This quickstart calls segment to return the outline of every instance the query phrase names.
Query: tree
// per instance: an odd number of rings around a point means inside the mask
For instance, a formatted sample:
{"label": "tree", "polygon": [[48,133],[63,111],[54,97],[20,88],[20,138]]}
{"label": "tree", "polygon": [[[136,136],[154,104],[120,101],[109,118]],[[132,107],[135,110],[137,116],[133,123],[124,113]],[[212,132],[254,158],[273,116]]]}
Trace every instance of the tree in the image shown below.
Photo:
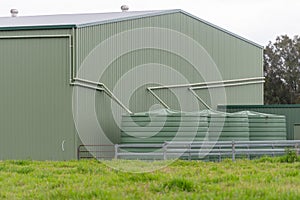
{"label": "tree", "polygon": [[293,104],[300,103],[300,37],[296,36],[292,39],[285,35],[276,37],[276,41],[273,43],[269,42],[269,43],[264,50],[264,69],[265,83],[264,96],[265,104]]}

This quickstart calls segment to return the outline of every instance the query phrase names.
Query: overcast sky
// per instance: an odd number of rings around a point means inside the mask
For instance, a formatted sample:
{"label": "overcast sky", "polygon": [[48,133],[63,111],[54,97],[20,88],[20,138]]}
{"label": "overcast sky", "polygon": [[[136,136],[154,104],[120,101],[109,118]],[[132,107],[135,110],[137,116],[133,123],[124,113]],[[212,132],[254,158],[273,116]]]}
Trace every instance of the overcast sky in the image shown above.
{"label": "overcast sky", "polygon": [[152,10],[175,9],[181,9],[228,30],[253,41],[264,46],[268,44],[268,41],[274,41],[277,35],[288,34],[289,36],[300,35],[300,0],[204,0],[116,0],[82,0],[78,1],[74,0],[0,0],[0,16],[10,16],[9,10],[16,7],[19,11],[19,16],[32,15],[54,14],[73,13],[108,12],[116,12],[120,11],[120,6],[124,4],[129,5],[130,10]]}

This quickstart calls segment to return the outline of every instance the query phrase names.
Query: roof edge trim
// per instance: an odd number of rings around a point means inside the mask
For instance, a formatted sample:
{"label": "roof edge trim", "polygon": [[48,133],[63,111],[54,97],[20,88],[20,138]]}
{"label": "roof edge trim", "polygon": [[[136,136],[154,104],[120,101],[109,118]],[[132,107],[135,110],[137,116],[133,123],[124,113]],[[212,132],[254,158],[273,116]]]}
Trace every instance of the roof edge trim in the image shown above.
{"label": "roof edge trim", "polygon": [[64,29],[73,28],[77,26],[75,25],[69,24],[71,25],[46,25],[42,26],[44,25],[38,26],[28,26],[12,27],[0,27],[0,31],[9,31],[26,30],[33,30],[50,29]]}
{"label": "roof edge trim", "polygon": [[140,19],[140,18],[158,16],[163,15],[176,13],[180,13],[188,16],[205,24],[212,27],[217,29],[236,38],[253,45],[261,49],[262,49],[265,47],[261,45],[245,38],[236,34],[221,27],[211,23],[198,17],[187,12],[183,10],[179,9],[173,9],[171,10],[166,10],[159,12],[146,14],[137,16],[127,17],[126,18],[109,20],[96,22],[90,23],[82,24],[75,26],[78,28],[82,28],[95,25],[99,25],[104,24],[118,22],[129,20]]}
{"label": "roof edge trim", "polygon": [[183,10],[179,9],[172,9],[170,10],[166,10],[158,11],[153,13],[143,14],[140,15],[114,19],[101,21],[91,22],[93,23],[77,24],[78,25],[74,24],[52,25],[31,26],[9,27],[0,27],[0,31],[4,31],[23,30],[28,30],[49,29],[54,29],[77,28],[83,28],[89,26],[99,25],[104,24],[118,22],[129,20],[139,19],[141,18],[157,16],[170,14],[179,13],[183,14],[203,23],[218,30],[223,32],[243,41],[253,45],[261,49],[265,47],[234,33],[209,22],[189,13]]}
{"label": "roof edge trim", "polygon": [[165,10],[158,12],[154,13],[150,13],[136,16],[132,16],[123,18],[117,19],[108,20],[95,22],[82,24],[76,25],[77,28],[82,28],[90,26],[105,24],[111,23],[124,21],[138,19],[148,17],[164,15],[168,14],[177,13],[178,13],[182,10],[178,9],[174,9],[172,10]]}
{"label": "roof edge trim", "polygon": [[245,38],[232,32],[225,29],[221,27],[211,23],[198,17],[187,12],[182,10],[179,10],[179,12],[188,16],[197,20],[210,26],[219,30],[232,36],[244,41],[253,45],[262,49],[264,49],[264,46],[261,45]]}

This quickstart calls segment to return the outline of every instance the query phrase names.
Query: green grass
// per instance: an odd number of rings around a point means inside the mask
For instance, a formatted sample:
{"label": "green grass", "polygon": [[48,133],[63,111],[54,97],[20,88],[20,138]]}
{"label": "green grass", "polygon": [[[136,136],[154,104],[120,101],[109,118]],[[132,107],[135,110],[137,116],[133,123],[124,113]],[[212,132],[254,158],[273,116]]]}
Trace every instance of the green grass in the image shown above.
{"label": "green grass", "polygon": [[[300,162],[289,163],[285,162],[279,162],[283,159],[262,158],[258,160],[238,160],[235,162],[228,160],[218,163],[195,161],[176,161],[169,165],[153,172],[143,173],[128,173],[116,170],[104,164],[97,161],[89,160],[61,162],[47,161],[0,161],[0,199],[244,199],[300,199]],[[132,165],[136,166],[153,165],[157,164],[163,167],[166,163],[159,161],[153,163],[138,161],[121,161],[107,161],[106,163],[110,165],[127,166]]]}

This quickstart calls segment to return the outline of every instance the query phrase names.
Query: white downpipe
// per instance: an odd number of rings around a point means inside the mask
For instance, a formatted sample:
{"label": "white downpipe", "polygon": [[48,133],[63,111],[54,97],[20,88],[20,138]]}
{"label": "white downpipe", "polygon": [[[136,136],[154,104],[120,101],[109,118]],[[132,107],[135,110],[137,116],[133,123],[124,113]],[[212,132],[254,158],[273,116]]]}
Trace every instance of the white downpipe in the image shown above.
{"label": "white downpipe", "polygon": [[98,86],[102,86],[101,87],[105,84],[98,82],[96,82],[84,79],[80,78],[75,78],[72,80],[83,82],[94,85]]}
{"label": "white downpipe", "polygon": [[189,88],[189,89],[196,98],[208,109],[211,110],[213,109],[207,104],[206,103],[203,99],[199,97],[193,89]]}
{"label": "white downpipe", "polygon": [[[173,85],[160,86],[154,87],[148,87],[147,89],[163,106],[169,109],[170,107],[160,98],[151,90],[160,89],[178,88],[183,87],[189,87],[188,89],[192,92],[192,93],[206,108],[211,110],[212,108],[201,98],[197,94],[194,90],[201,89],[217,88],[222,87],[238,86],[247,85],[253,84],[264,83],[264,77],[256,77],[252,78],[239,79],[229,80],[220,81],[206,82],[189,84]],[[199,87],[190,87],[191,86],[197,86]],[[204,85],[202,86],[198,86],[200,85]]]}
{"label": "white downpipe", "polygon": [[70,72],[69,78],[71,80],[69,80],[71,84],[73,77],[73,58],[72,54],[73,50],[72,37],[69,37],[69,74]]}
{"label": "white downpipe", "polygon": [[[70,80],[69,84],[75,86],[79,86],[83,87],[100,91],[103,91],[116,102],[124,109],[128,112],[128,113],[133,114],[114,94],[102,83],[95,82],[83,79],[77,78],[74,77],[74,69],[73,64],[72,66],[74,60],[72,57],[72,51],[74,54],[74,38],[73,39],[73,44],[72,41],[72,36],[69,34],[61,34],[59,35],[32,35],[12,36],[0,36],[0,39],[16,39],[41,38],[68,38],[69,42],[69,66]],[[91,85],[83,84],[84,83],[88,83],[89,84],[96,85],[94,86],[89,86]],[[74,36],[75,31],[76,30],[72,29],[73,35]],[[84,82],[80,83],[74,82],[77,81]],[[104,88],[94,87],[97,86],[103,87]]]}
{"label": "white downpipe", "polygon": [[148,88],[147,90],[162,104],[165,108],[170,109],[170,107],[157,95],[150,89]]}
{"label": "white downpipe", "polygon": [[208,85],[223,84],[231,83],[240,82],[256,81],[263,80],[263,82],[265,78],[263,77],[255,77],[251,78],[235,79],[230,80],[216,81],[205,82],[195,83],[187,84],[169,85],[161,86],[149,87],[147,88],[152,90],[159,89],[178,88],[183,87],[192,87]]}
{"label": "white downpipe", "polygon": [[195,87],[190,87],[189,89],[196,98],[206,107],[211,110],[211,107],[210,107],[206,104],[204,100],[203,100],[198,96],[194,90],[201,89],[217,88],[222,87],[239,86],[246,85],[262,83],[266,82],[264,81],[251,81],[247,82],[235,83],[224,84],[214,85],[210,85]]}
{"label": "white downpipe", "polygon": [[214,88],[225,87],[236,86],[249,85],[254,84],[263,83],[266,81],[248,81],[250,82],[235,83],[227,84],[211,85],[204,86],[194,87],[189,88],[190,90],[205,89]]}
{"label": "white downpipe", "polygon": [[[74,54],[72,57],[72,52],[73,54],[75,49],[74,44],[74,35],[75,31],[73,27],[72,31],[73,33],[73,40],[71,34],[47,35],[33,35],[11,36],[0,36],[0,39],[12,39],[25,38],[23,39],[30,38],[65,38],[65,37],[69,39],[69,65],[70,81],[70,85],[83,87],[105,92],[109,96],[125,110],[130,114],[134,114],[109,90],[105,84],[88,80],[83,79],[74,77],[75,73],[73,65],[74,63]],[[209,109],[211,109],[195,92],[194,90],[199,89],[203,89],[223,87],[236,86],[246,85],[253,84],[264,83],[264,77],[255,77],[251,78],[235,79],[230,80],[206,82],[187,84],[170,85],[151,87],[146,88],[162,105],[168,109],[170,108],[166,103],[155,94],[152,90],[159,89],[179,88],[182,87],[189,87],[189,89],[198,100]],[[90,84],[97,86],[97,87],[75,82],[73,81],[78,81]],[[102,87],[104,88],[99,88],[99,86]]]}
{"label": "white downpipe", "polygon": [[104,89],[97,87],[92,86],[85,84],[74,82],[72,83],[71,84],[71,85],[76,86],[84,87],[87,88],[100,91],[104,91]]}
{"label": "white downpipe", "polygon": [[[82,87],[87,87],[93,89],[95,89],[103,91],[118,104],[125,110],[130,114],[133,114],[133,112],[128,109],[117,97],[113,94],[105,84],[98,82],[96,82],[80,78],[75,78],[72,80],[76,81],[71,84],[77,83],[75,84],[80,84],[75,82],[77,81],[85,83],[95,85],[93,86],[88,85],[84,84],[82,84],[80,85],[85,85]],[[98,88],[101,87],[103,88]]]}

